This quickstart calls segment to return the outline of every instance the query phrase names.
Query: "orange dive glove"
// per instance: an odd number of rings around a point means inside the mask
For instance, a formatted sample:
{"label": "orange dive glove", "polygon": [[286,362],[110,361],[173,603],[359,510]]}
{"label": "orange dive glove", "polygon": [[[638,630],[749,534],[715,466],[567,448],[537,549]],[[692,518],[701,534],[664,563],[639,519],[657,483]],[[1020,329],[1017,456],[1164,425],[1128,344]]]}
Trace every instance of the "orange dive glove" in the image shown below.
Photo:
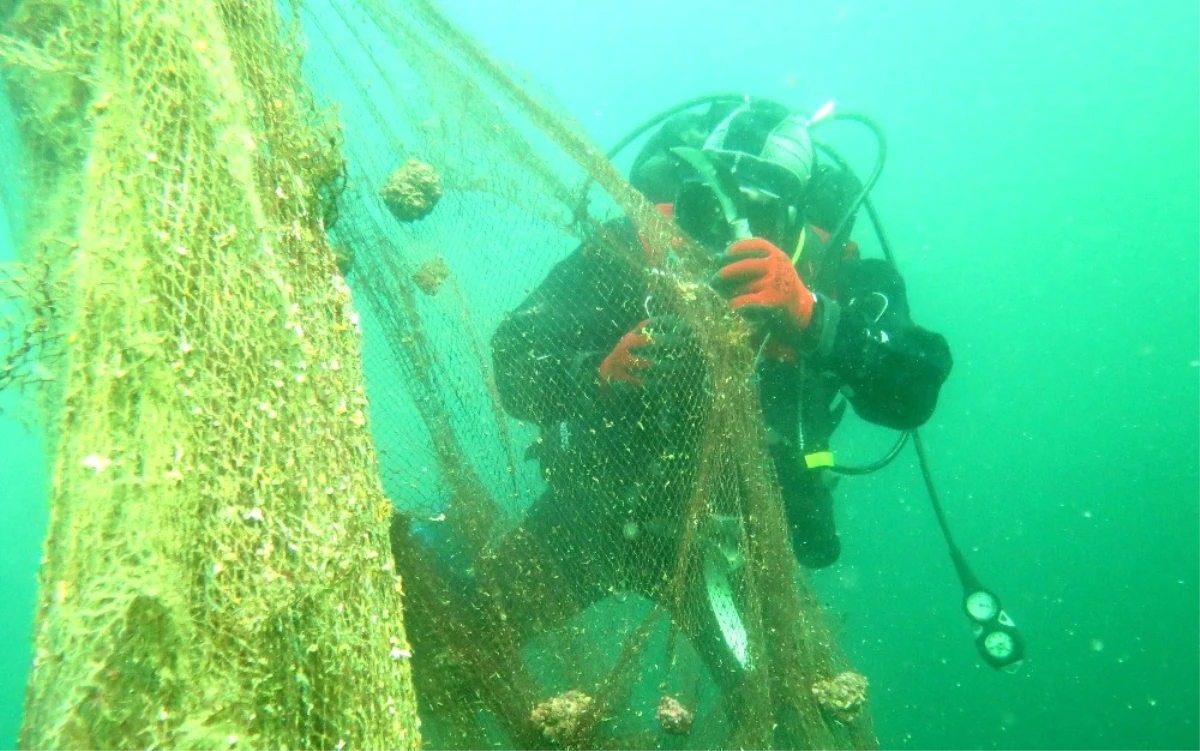
{"label": "orange dive glove", "polygon": [[638,386],[645,386],[645,381],[640,375],[652,365],[651,361],[634,353],[651,343],[644,329],[649,320],[643,320],[631,330],[622,336],[611,352],[603,360],[598,369],[599,380],[602,386],[608,388],[614,380]]}
{"label": "orange dive glove", "polygon": [[761,238],[750,238],[734,242],[721,257],[721,268],[712,281],[712,286],[731,300],[731,307],[753,320],[765,322],[782,335],[795,335],[807,328],[812,318],[815,297],[801,279],[787,254],[768,240]]}
{"label": "orange dive glove", "polygon": [[615,381],[641,387],[654,384],[665,385],[673,383],[681,388],[702,369],[702,357],[693,333],[685,321],[674,316],[662,315],[639,322],[634,328],[622,336],[612,350],[601,362],[598,369],[599,383],[607,390]]}

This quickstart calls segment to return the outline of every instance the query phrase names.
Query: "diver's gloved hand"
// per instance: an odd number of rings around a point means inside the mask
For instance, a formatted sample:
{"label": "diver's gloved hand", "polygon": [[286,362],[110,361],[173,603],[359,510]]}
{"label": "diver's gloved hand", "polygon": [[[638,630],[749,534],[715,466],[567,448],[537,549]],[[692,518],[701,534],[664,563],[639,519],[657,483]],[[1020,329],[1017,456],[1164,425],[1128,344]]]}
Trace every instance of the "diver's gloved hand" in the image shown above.
{"label": "diver's gloved hand", "polygon": [[607,389],[618,383],[641,387],[688,376],[699,371],[702,366],[699,346],[691,329],[686,322],[676,316],[657,316],[642,321],[623,336],[599,365],[598,376],[602,388]]}
{"label": "diver's gloved hand", "polygon": [[639,356],[643,348],[650,342],[643,329],[650,321],[644,320],[631,330],[623,335],[611,352],[603,359],[598,368],[598,377],[602,388],[607,389],[617,382],[639,386],[644,386],[645,382],[641,375],[652,365],[648,359]]}
{"label": "diver's gloved hand", "polygon": [[753,321],[761,321],[770,327],[774,332],[784,336],[794,336],[807,329],[812,317],[816,297],[805,285],[786,253],[764,238],[749,238],[733,243],[720,258],[721,268],[711,283],[716,290],[731,300],[731,307]]}

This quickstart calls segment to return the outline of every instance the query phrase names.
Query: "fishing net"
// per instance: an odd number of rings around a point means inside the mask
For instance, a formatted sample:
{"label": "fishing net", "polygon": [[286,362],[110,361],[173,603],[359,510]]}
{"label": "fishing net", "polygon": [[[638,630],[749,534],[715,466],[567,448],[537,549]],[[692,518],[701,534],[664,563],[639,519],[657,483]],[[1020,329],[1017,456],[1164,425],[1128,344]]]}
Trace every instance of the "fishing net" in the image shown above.
{"label": "fishing net", "polygon": [[[873,747],[865,679],[853,672],[835,644],[793,554],[757,396],[753,332],[708,285],[713,260],[637,193],[570,120],[519,83],[427,3],[336,0],[290,5],[280,23],[269,3],[128,4],[25,0],[9,23],[5,50],[30,150],[35,249],[62,290],[49,325],[65,361],[46,398],[56,431],[52,525],[23,743],[34,746],[394,746],[415,742],[408,665],[427,747]],[[568,348],[597,317],[618,338],[642,318],[684,325],[697,345],[656,388],[611,394],[596,384],[594,352],[566,362],[544,353]],[[584,285],[566,289],[543,282],[576,262],[595,270]],[[302,46],[305,77],[320,102],[315,108],[297,79]],[[534,331],[521,326],[531,309],[552,323]],[[403,626],[395,570],[403,574]]]}
{"label": "fishing net", "polygon": [[[530,92],[429,5],[334,2],[305,12],[313,86],[338,104],[350,172],[333,236],[353,261],[348,275],[362,319],[371,422],[386,491],[398,508],[391,539],[409,599],[406,611],[425,741],[432,747],[842,747],[874,744],[862,677],[850,670],[821,620],[817,604],[794,560],[754,383],[755,350],[750,329],[708,285],[714,261],[635,191],[569,119]],[[685,322],[702,356],[678,361],[669,380],[643,392],[607,395],[596,383],[595,366],[627,329],[642,319]],[[598,318],[609,337],[600,353],[574,351]],[[580,287],[562,287],[553,280],[577,263],[591,270]]]}
{"label": "fishing net", "polygon": [[267,2],[124,3],[26,0],[8,18],[0,45],[27,153],[23,173],[30,209],[26,263],[6,275],[12,289],[49,291],[28,296],[9,337],[13,382],[41,381],[52,461],[50,526],[41,578],[33,661],[20,743],[28,748],[134,748],[412,747],[418,743],[398,581],[386,538],[391,506],[383,496],[369,433],[350,291],[337,272],[322,229],[343,173],[335,124],[318,112],[300,84],[297,39]]}

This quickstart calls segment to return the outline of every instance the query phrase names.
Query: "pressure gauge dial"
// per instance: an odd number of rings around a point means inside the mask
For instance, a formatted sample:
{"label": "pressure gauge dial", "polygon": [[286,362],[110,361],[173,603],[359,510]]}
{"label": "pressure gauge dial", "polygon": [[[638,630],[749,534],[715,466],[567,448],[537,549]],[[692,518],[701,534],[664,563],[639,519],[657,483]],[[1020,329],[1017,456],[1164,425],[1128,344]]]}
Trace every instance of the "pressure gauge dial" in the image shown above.
{"label": "pressure gauge dial", "polygon": [[996,631],[987,635],[984,640],[984,647],[988,654],[998,661],[1004,661],[1011,657],[1015,649],[1015,643],[1013,638],[1009,633],[1001,631]]}
{"label": "pressure gauge dial", "polygon": [[965,608],[969,617],[979,623],[987,623],[994,619],[999,611],[999,601],[993,594],[985,590],[978,590],[967,595],[965,602]]}

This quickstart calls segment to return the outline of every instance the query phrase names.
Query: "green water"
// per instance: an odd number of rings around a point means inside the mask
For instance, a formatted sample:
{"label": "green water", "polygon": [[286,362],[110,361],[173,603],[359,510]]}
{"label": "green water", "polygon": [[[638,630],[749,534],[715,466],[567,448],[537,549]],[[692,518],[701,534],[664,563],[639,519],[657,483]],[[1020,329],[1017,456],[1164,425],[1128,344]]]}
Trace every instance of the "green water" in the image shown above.
{"label": "green water", "polygon": [[[33,611],[36,591],[35,578],[47,521],[43,456],[39,435],[15,418],[17,404],[13,394],[0,394],[0,560],[0,592],[4,593],[4,617],[0,619],[0,749],[13,747],[19,726],[31,645]],[[21,235],[18,188],[12,172],[17,156],[13,114],[6,99],[0,94],[0,262],[12,260],[14,241]],[[0,316],[8,309],[8,301],[0,300]]]}
{"label": "green water", "polygon": [[[747,0],[738,4],[617,0],[592,3],[456,0],[445,7],[502,59],[563,102],[599,144],[609,145],[652,112],[696,94],[742,89],[811,109],[832,98],[845,109],[870,113],[886,127],[891,158],[875,195],[906,278],[915,318],[949,338],[957,363],[925,438],[954,532],[976,571],[1001,597],[1026,636],[1030,656],[1019,675],[996,674],[977,660],[959,603],[959,590],[910,454],[875,476],[842,484],[837,505],[844,549],[840,564],[816,578],[825,600],[844,617],[842,644],[872,683],[875,719],[883,746],[906,748],[1197,748],[1200,673],[1200,345],[1200,11],[1194,1],[1061,3],[819,2]],[[29,651],[35,572],[46,518],[38,438],[10,423],[0,424],[0,579],[8,596],[0,633],[0,748],[16,736]],[[12,121],[0,98],[0,259],[10,256]],[[872,458],[892,437],[869,426],[850,424],[836,443],[847,459]]]}
{"label": "green water", "polygon": [[[455,15],[498,54],[562,100],[601,144],[609,144],[650,113],[696,94],[744,89],[813,109],[829,99],[881,120],[889,136],[890,162],[875,195],[906,279],[915,318],[949,338],[957,363],[925,438],[955,534],[980,577],[998,592],[1027,637],[1029,657],[1020,675],[996,674],[978,661],[959,604],[960,592],[912,459],[839,489],[842,562],[817,578],[824,596],[845,618],[843,645],[873,684],[877,728],[884,746],[914,748],[1195,748],[1198,744],[1198,486],[1198,288],[1200,250],[1198,12],[1195,2],[987,3],[744,2],[735,14],[726,4],[706,2],[551,4],[525,0],[494,8],[464,0],[450,5]],[[892,437],[869,427],[848,426],[837,442],[847,457],[872,458]]]}

